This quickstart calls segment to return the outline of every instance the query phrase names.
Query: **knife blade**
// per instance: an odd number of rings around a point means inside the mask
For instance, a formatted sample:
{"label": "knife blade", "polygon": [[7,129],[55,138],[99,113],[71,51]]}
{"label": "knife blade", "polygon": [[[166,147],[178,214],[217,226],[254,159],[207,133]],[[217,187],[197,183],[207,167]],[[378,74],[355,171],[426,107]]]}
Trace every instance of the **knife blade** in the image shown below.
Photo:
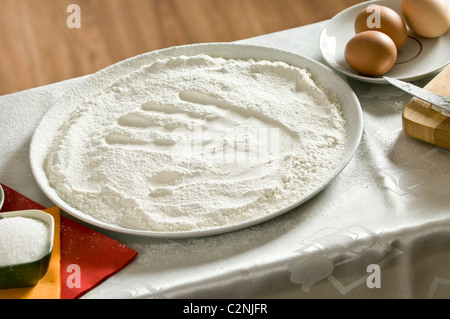
{"label": "knife blade", "polygon": [[424,101],[429,103],[437,108],[445,111],[450,112],[450,99],[417,86],[410,83],[388,77],[384,76],[383,78],[391,84],[395,86],[403,91]]}

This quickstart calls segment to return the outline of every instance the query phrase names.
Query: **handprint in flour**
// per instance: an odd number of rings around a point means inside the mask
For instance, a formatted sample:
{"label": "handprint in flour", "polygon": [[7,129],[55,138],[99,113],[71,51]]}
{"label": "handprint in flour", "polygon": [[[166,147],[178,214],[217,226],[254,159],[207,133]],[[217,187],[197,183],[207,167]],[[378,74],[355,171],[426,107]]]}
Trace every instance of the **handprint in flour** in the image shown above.
{"label": "handprint in flour", "polygon": [[294,133],[281,123],[257,112],[238,107],[210,95],[196,91],[186,91],[179,92],[180,104],[164,104],[153,101],[146,102],[133,112],[129,112],[121,116],[115,129],[105,137],[106,142],[111,146],[145,150],[151,152],[170,155],[172,160],[179,161],[187,159],[206,162],[223,172],[233,176],[241,175],[250,169],[263,164],[267,167],[276,168],[281,153],[282,143],[289,143],[289,139],[294,138]]}

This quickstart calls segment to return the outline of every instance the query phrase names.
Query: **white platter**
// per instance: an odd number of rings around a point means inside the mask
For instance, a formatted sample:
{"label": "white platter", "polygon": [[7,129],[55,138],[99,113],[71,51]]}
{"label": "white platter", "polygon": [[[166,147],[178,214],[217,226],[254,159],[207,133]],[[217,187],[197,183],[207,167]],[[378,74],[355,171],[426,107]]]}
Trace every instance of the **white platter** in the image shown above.
{"label": "white platter", "polygon": [[[347,63],[344,56],[345,47],[349,40],[355,35],[354,26],[355,19],[359,12],[368,6],[374,4],[386,6],[401,14],[401,0],[376,0],[359,4],[349,8],[341,12],[329,21],[322,31],[319,43],[321,54],[328,65],[337,71],[352,78],[362,81],[372,83],[386,84],[387,82],[381,77],[368,77],[360,75],[351,68]],[[413,81],[430,75],[443,69],[450,61],[450,31],[440,37],[432,39],[420,37],[416,35],[408,28],[408,39],[405,45],[399,50],[397,62],[394,66],[385,76],[398,79],[405,81]]]}
{"label": "white platter", "polygon": [[[33,136],[30,147],[30,161],[32,172],[39,186],[46,196],[56,205],[69,214],[89,224],[121,233],[148,237],[173,238],[199,237],[224,233],[241,229],[267,221],[283,214],[302,204],[323,190],[346,166],[355,154],[361,139],[363,128],[362,112],[358,99],[348,84],[331,69],[311,59],[295,54],[276,49],[243,44],[223,43],[211,43],[181,46],[150,52],[118,63],[87,77],[77,89],[67,94],[50,108],[38,126]],[[331,93],[335,95],[342,105],[347,126],[346,128],[348,137],[346,144],[345,155],[330,176],[308,194],[293,201],[291,205],[281,210],[271,212],[263,217],[232,225],[196,231],[174,232],[157,232],[128,229],[105,223],[96,219],[91,216],[72,207],[59,197],[55,190],[50,186],[43,168],[47,150],[57,133],[58,129],[76,106],[78,102],[108,85],[112,82],[144,65],[151,63],[158,59],[181,55],[196,55],[198,54],[207,54],[211,56],[224,58],[281,61],[297,67],[309,69],[316,81]]]}

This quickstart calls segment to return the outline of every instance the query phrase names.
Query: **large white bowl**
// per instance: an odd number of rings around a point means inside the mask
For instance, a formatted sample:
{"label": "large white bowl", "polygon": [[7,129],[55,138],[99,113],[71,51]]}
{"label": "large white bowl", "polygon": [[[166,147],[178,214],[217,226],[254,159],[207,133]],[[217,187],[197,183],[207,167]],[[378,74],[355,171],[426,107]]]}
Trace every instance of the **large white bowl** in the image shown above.
{"label": "large white bowl", "polygon": [[[271,48],[251,45],[230,43],[210,43],[181,46],[155,51],[134,57],[113,65],[86,78],[81,85],[66,95],[49,109],[36,129],[30,145],[30,159],[32,172],[39,186],[46,196],[64,211],[85,222],[106,229],[122,233],[152,237],[172,238],[189,237],[197,237],[228,232],[240,229],[264,222],[289,211],[305,202],[325,188],[345,167],[353,157],[361,139],[363,127],[362,111],[358,100],[351,88],[346,82],[329,68],[311,59],[295,54]],[[223,227],[218,227],[197,231],[173,232],[157,232],[128,229],[108,224],[96,219],[89,215],[72,207],[59,197],[57,193],[49,184],[43,167],[48,148],[56,135],[58,129],[78,103],[89,95],[100,90],[118,78],[158,59],[181,55],[196,55],[205,54],[216,57],[239,59],[254,59],[259,60],[282,61],[296,67],[309,69],[315,80],[332,94],[336,96],[342,105],[347,126],[346,127],[348,137],[344,156],[332,174],[306,196],[297,199],[289,206],[281,210],[274,211],[261,218],[252,219],[241,223]]]}

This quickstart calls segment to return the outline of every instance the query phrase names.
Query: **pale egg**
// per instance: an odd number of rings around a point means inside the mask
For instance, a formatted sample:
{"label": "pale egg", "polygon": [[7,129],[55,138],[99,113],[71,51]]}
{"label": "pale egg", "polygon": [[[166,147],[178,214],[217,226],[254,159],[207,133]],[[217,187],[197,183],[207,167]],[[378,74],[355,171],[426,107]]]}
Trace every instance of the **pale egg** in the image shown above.
{"label": "pale egg", "polygon": [[397,57],[397,49],[393,40],[387,34],[377,31],[363,31],[354,36],[347,44],[344,52],[346,61],[354,70],[363,75],[368,76],[379,76],[388,72],[395,64]]}
{"label": "pale egg", "polygon": [[385,6],[375,5],[370,5],[360,12],[356,18],[354,26],[356,34],[357,33],[370,30],[383,32],[389,36],[393,40],[397,47],[397,49],[401,48],[405,43],[407,39],[407,28],[405,23],[401,16],[394,10]]}
{"label": "pale egg", "polygon": [[402,0],[401,7],[401,11],[406,23],[413,32],[420,36],[430,38],[438,37],[447,32],[450,27],[450,7],[447,0]]}

